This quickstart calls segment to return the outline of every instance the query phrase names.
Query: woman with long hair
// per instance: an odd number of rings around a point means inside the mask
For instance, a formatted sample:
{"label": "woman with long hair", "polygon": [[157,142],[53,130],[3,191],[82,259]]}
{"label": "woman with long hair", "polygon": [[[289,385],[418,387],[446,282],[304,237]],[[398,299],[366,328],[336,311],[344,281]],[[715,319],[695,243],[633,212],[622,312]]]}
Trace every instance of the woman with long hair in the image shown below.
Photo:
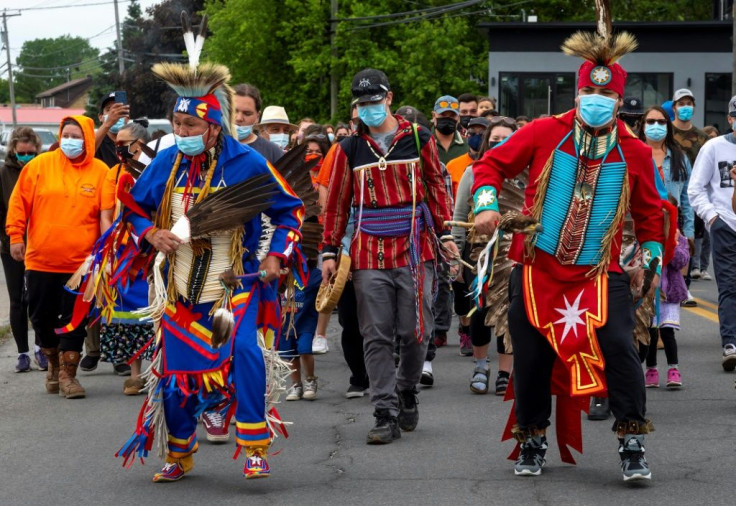
{"label": "woman with long hair", "polygon": [[646,358],[645,384],[647,388],[659,388],[659,374],[657,368],[657,344],[660,336],[663,342],[668,365],[666,386],[670,389],[682,388],[682,380],[678,365],[677,346],[674,330],[679,330],[680,316],[680,302],[688,298],[687,288],[683,277],[679,271],[688,264],[689,258],[687,243],[693,244],[694,230],[694,218],[687,194],[688,184],[692,169],[689,161],[674,139],[673,126],[668,114],[662,107],[653,106],[645,111],[640,124],[639,138],[652,148],[653,160],[665,185],[669,197],[679,210],[678,245],[673,259],[664,268],[662,274],[661,299],[658,315],[650,330],[651,341]]}

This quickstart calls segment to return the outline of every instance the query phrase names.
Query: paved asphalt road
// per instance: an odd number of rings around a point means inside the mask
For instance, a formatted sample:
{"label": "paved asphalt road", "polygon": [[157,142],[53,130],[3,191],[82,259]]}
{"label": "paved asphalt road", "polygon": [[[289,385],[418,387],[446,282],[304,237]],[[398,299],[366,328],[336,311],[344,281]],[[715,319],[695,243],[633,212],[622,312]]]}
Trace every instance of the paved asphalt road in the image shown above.
{"label": "paved asphalt road", "polygon": [[511,405],[497,397],[473,395],[467,387],[472,368],[471,359],[458,356],[457,337],[439,351],[435,363],[436,386],[420,393],[420,423],[416,431],[385,447],[367,446],[363,440],[373,421],[369,399],[344,399],[348,375],[336,338],[338,327],[335,317],[330,327],[330,353],[316,358],[320,387],[318,400],[286,403],[279,407],[284,419],[293,421],[290,438],[275,443],[281,453],[270,459],[273,475],[267,480],[246,481],[241,477],[242,460],[232,461],[234,444],[215,446],[202,439],[194,471],[178,484],[151,484],[151,477],[161,464],[155,456],[126,470],[113,455],[131,433],[142,398],[122,396],[122,379],[113,375],[110,365],[103,364],[93,373],[80,374],[88,395],[85,400],[67,400],[44,393],[42,372],[14,374],[15,350],[12,340],[0,345],[0,505],[113,505],[372,504],[433,505],[437,504],[518,505],[552,504],[617,505],[628,504],[707,505],[734,504],[733,483],[736,404],[735,375],[721,371],[714,282],[697,281],[692,290],[701,301],[699,309],[683,311],[683,330],[677,334],[684,385],[682,391],[648,390],[648,414],[658,430],[647,438],[647,455],[655,476],[648,486],[628,486],[621,481],[616,438],[610,433],[610,422],[583,422],[585,452],[574,467],[560,462],[553,435],[547,465],[541,478],[515,478],[510,461],[505,460],[513,445],[499,440]]}

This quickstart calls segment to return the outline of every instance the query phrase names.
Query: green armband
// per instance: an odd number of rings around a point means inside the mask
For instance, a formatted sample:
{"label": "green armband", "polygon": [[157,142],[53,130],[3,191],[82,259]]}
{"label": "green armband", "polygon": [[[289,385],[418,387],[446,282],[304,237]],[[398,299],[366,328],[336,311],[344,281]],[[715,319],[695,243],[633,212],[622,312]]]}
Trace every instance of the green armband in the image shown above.
{"label": "green armband", "polygon": [[490,210],[500,212],[497,197],[497,190],[492,186],[483,186],[476,191],[474,197],[474,206],[473,211],[476,216],[481,212]]}
{"label": "green armband", "polygon": [[646,241],[641,246],[643,267],[647,270],[655,258],[659,260],[656,270],[657,275],[661,275],[663,256],[663,247],[661,243],[654,241]]}

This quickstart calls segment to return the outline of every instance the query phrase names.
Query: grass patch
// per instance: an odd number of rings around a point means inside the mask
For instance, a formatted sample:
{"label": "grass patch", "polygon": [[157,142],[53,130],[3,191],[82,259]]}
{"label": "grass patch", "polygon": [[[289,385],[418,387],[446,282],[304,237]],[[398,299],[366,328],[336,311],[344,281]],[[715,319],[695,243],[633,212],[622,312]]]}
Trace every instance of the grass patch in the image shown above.
{"label": "grass patch", "polygon": [[3,343],[12,336],[10,325],[1,325],[0,328],[0,344]]}

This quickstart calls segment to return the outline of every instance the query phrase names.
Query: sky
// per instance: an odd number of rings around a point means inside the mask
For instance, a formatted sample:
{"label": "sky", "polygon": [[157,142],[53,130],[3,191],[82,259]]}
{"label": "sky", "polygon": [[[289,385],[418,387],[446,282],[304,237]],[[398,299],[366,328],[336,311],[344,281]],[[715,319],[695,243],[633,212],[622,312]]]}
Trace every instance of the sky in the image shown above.
{"label": "sky", "polygon": [[[20,12],[20,16],[6,18],[10,40],[11,58],[14,64],[24,41],[40,38],[53,38],[64,35],[87,38],[92,46],[99,48],[101,53],[116,43],[115,13],[113,0],[0,0],[0,11],[7,9],[9,14]],[[126,17],[129,1],[118,0],[120,23]],[[145,16],[146,8],[161,2],[161,0],[138,0]],[[6,58],[4,47],[0,59],[0,65],[4,65]],[[8,71],[3,66],[3,75]],[[54,9],[54,5],[64,7]]]}

